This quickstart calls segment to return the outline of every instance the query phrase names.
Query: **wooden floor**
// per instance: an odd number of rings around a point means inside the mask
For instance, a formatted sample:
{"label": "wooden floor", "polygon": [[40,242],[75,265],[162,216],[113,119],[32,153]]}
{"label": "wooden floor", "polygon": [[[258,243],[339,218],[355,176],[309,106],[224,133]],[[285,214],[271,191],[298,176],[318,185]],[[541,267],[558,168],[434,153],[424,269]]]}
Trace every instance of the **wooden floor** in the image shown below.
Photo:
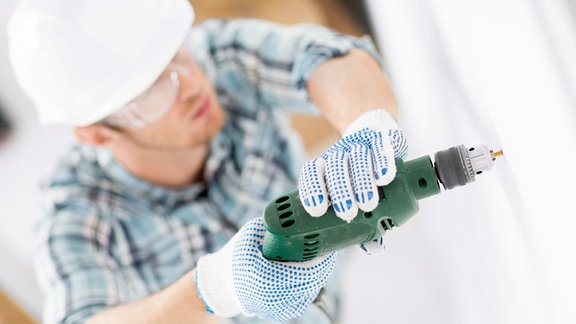
{"label": "wooden floor", "polygon": [[31,324],[38,323],[28,314],[11,299],[0,290],[0,324]]}

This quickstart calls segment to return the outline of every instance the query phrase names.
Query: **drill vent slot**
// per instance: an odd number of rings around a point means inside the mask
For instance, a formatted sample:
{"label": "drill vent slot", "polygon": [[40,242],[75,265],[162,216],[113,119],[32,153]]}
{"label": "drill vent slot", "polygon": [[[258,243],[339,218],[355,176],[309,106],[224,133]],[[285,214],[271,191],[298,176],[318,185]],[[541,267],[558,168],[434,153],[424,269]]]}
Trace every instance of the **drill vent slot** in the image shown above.
{"label": "drill vent slot", "polygon": [[275,201],[277,204],[281,204],[289,200],[289,196],[283,196],[279,198]]}
{"label": "drill vent slot", "polygon": [[304,249],[304,251],[302,255],[302,260],[304,261],[308,261],[319,255],[318,251],[313,252],[309,252],[305,251],[308,249]]}
{"label": "drill vent slot", "polygon": [[279,215],[280,220],[281,219],[285,219],[293,215],[293,212],[292,211],[288,211],[286,212],[285,212]]}
{"label": "drill vent slot", "polygon": [[293,226],[296,222],[296,220],[290,217],[295,213],[290,209],[291,205],[289,201],[289,196],[283,196],[275,200],[277,205],[276,210],[279,214],[278,216],[280,223],[281,227],[286,228]]}
{"label": "drill vent slot", "polygon": [[303,243],[304,246],[302,250],[302,259],[303,261],[307,261],[312,259],[318,255],[319,251],[319,241],[318,239],[320,235],[319,233],[313,233],[307,235],[302,238],[309,241],[307,241]]}
{"label": "drill vent slot", "polygon": [[310,242],[305,242],[304,245],[307,246],[311,246],[315,245],[319,243],[319,241],[308,241]]}
{"label": "drill vent slot", "polygon": [[277,207],[277,210],[280,211],[284,210],[291,207],[292,206],[288,203],[284,204],[283,204]]}
{"label": "drill vent slot", "polygon": [[288,219],[290,220],[287,220],[281,223],[281,226],[285,228],[289,227],[295,224],[296,222],[296,221],[292,219]]}

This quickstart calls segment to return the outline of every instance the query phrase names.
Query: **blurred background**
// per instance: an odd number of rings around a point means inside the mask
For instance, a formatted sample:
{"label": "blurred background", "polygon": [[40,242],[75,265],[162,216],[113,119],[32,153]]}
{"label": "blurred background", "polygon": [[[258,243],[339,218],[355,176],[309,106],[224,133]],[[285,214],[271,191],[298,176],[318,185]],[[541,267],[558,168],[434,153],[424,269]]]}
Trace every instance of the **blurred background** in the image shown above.
{"label": "blurred background", "polygon": [[[213,17],[258,17],[285,23],[312,22],[322,24],[352,35],[371,35],[382,53],[400,104],[400,123],[407,135],[410,147],[408,159],[428,154],[459,144],[471,145],[482,144],[504,151],[504,159],[497,161],[493,171],[479,177],[476,183],[421,202],[421,212],[407,223],[386,235],[386,253],[371,258],[355,250],[346,271],[343,323],[575,323],[576,263],[572,261],[572,247],[576,246],[576,213],[573,206],[576,155],[576,0],[439,0],[290,0],[192,0],[198,16],[197,22]],[[38,186],[73,140],[69,128],[39,126],[31,104],[16,85],[8,60],[5,31],[0,36],[0,219],[0,323],[24,323],[38,321],[41,311],[41,297],[35,281],[32,264],[32,231],[39,214]],[[307,150],[312,156],[321,153],[338,137],[319,117],[293,116],[293,125],[303,136]],[[0,29],[4,30],[9,16],[18,0],[2,0],[0,4]]]}

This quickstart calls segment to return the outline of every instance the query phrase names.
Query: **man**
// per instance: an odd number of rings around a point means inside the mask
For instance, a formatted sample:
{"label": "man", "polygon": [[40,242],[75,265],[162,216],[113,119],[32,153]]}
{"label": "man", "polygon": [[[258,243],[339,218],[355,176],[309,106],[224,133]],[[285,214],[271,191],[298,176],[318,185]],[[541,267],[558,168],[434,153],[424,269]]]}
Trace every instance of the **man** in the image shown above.
{"label": "man", "polygon": [[186,0],[24,0],[12,15],[8,28],[12,66],[20,84],[34,102],[42,122],[72,125],[79,142],[61,162],[45,188],[46,214],[39,228],[38,276],[46,298],[44,321],[49,322],[167,322],[210,322],[225,317],[234,322],[257,322],[261,320],[323,322],[334,316],[311,304],[332,273],[335,259],[333,254],[300,263],[283,263],[266,260],[261,253],[263,226],[259,217],[268,201],[296,186],[301,155],[286,121],[285,112],[318,110],[344,136],[322,156],[305,164],[299,181],[300,197],[311,216],[320,217],[332,203],[340,218],[351,221],[359,209],[370,211],[376,206],[375,186],[390,182],[395,173],[393,158],[405,154],[406,145],[402,133],[389,113],[396,114],[395,100],[371,43],[310,25],[288,27],[255,20],[210,21],[190,29],[194,12]]}

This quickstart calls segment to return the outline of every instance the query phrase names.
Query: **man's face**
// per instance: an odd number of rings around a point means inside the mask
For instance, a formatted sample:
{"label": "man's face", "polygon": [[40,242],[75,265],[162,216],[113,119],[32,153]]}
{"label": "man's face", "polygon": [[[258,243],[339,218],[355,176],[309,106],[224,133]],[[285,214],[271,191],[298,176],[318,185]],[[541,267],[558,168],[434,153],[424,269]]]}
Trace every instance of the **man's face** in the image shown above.
{"label": "man's face", "polygon": [[171,64],[175,62],[180,66],[186,69],[186,73],[178,73],[179,84],[178,91],[174,104],[169,108],[168,112],[159,119],[141,128],[121,127],[120,131],[139,144],[149,147],[169,150],[174,149],[178,150],[191,148],[208,144],[213,137],[222,129],[225,119],[224,113],[217,99],[214,87],[209,81],[204,73],[195,62],[188,52],[184,50],[179,50]]}

